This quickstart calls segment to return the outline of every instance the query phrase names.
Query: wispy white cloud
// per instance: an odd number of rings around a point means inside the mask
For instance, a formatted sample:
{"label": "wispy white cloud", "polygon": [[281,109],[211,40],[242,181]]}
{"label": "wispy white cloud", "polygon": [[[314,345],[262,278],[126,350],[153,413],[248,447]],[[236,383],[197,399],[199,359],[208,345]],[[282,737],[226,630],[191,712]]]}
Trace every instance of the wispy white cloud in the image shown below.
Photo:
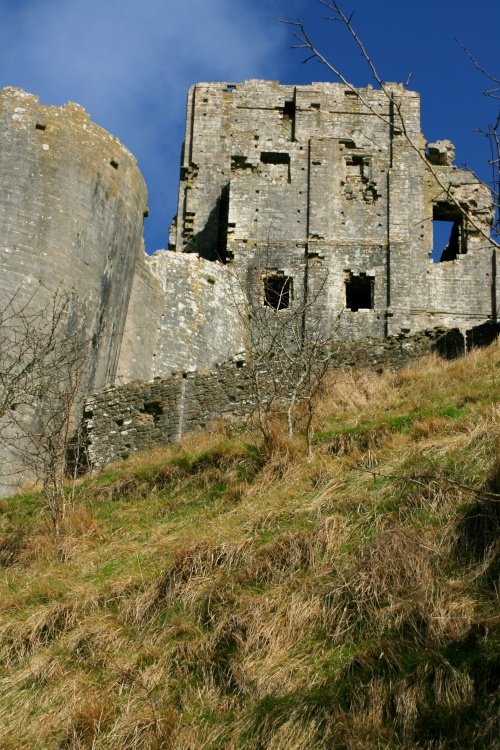
{"label": "wispy white cloud", "polygon": [[69,100],[81,103],[95,120],[119,137],[137,156],[148,183],[152,213],[150,234],[155,245],[165,238],[176,189],[178,154],[181,146],[185,96],[189,84],[199,80],[240,80],[253,77],[279,77],[283,69],[287,32],[276,20],[281,14],[290,12],[291,3],[280,0],[266,3],[262,0],[120,0],[19,0],[14,7],[11,0],[0,0],[0,84],[19,86],[40,95],[44,103],[61,104]]}

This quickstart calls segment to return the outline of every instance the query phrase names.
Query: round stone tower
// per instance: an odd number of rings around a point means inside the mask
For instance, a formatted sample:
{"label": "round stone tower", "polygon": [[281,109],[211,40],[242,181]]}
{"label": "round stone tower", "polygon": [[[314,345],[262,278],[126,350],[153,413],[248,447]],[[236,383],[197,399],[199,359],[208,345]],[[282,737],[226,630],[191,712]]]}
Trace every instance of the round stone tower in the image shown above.
{"label": "round stone tower", "polygon": [[18,89],[6,88],[0,92],[0,278],[0,300],[7,300],[16,293],[31,295],[38,288],[34,298],[42,304],[57,288],[73,292],[84,309],[90,335],[96,334],[105,322],[106,333],[96,350],[91,366],[89,385],[99,388],[114,377],[135,266],[142,253],[142,231],[147,199],[146,188],[135,159],[117,139],[90,121],[88,114],[78,105],[71,103],[61,107],[42,106],[37,98]]}
{"label": "round stone tower", "polygon": [[85,391],[98,389],[114,379],[136,263],[142,261],[143,249],[142,230],[147,201],[146,187],[133,156],[115,137],[93,123],[81,107],[72,102],[60,107],[40,105],[37,97],[13,88],[0,90],[0,310],[13,298],[44,308],[59,290],[70,293],[75,300],[74,319],[80,323],[84,320],[88,335],[94,343],[87,371],[82,379]]}

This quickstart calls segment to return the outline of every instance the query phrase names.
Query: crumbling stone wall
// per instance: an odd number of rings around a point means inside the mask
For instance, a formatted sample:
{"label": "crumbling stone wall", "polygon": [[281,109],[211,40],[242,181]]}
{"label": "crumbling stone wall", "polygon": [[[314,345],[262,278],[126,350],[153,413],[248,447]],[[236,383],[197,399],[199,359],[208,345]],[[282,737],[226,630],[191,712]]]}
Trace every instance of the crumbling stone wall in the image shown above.
{"label": "crumbling stone wall", "polygon": [[[487,236],[491,214],[491,195],[473,176],[453,166],[454,149],[448,141],[431,144],[428,153],[420,128],[420,102],[418,94],[398,84],[386,84],[387,94],[369,87],[353,91],[340,84],[314,83],[309,86],[289,86],[270,81],[248,81],[242,84],[196,84],[189,92],[177,217],[170,233],[173,249],[230,265],[251,300],[262,299],[263,278],[274,271],[293,279],[293,308],[308,298],[344,337],[359,339],[416,331],[438,325],[467,327],[497,317],[495,254]],[[450,195],[474,218],[464,226],[460,252],[450,258],[433,258],[432,222],[457,211]],[[279,311],[279,315],[293,315],[292,309]]]}
{"label": "crumbling stone wall", "polygon": [[[454,148],[447,140],[427,145],[420,131],[419,95],[398,84],[385,84],[389,96],[370,87],[353,91],[340,84],[284,85],[271,81],[248,81],[242,84],[196,84],[189,92],[177,214],[169,234],[169,249],[148,257],[143,253],[142,224],[146,210],[146,190],[134,158],[114,137],[92,123],[80,106],[45,107],[33,96],[13,88],[0,91],[0,184],[4,198],[0,206],[0,295],[7,300],[17,289],[28,298],[35,284],[41,284],[49,298],[56,288],[76,291],[90,334],[97,340],[85,379],[87,392],[115,382],[162,380],[94,396],[89,432],[98,462],[160,441],[177,439],[185,430],[196,429],[222,414],[242,414],[249,408],[243,352],[256,319],[255,306],[264,306],[268,319],[300,314],[305,327],[320,320],[332,337],[344,342],[338,363],[395,367],[428,350],[434,337],[424,331],[439,326],[463,330],[498,318],[500,262],[487,237],[491,213],[491,195],[473,176],[453,166]],[[440,257],[433,246],[433,222],[451,221],[450,239]],[[104,320],[109,325],[105,338],[98,337]]]}
{"label": "crumbling stone wall", "polygon": [[[189,372],[179,372],[147,383],[137,382],[110,388],[87,399],[84,414],[84,424],[88,442],[89,457],[94,466],[101,466],[120,458],[126,458],[135,452],[177,442],[184,434],[205,428],[213,421],[222,418],[240,419],[250,414],[255,406],[255,390],[252,384],[251,371],[242,360],[226,363],[218,368]],[[415,334],[345,343],[339,350],[333,363],[334,368],[361,367],[379,371],[385,368],[397,369],[432,351],[438,351],[444,356],[453,357],[464,353],[466,342],[460,330],[433,329]],[[468,339],[469,346],[489,343],[500,331],[491,325],[487,330],[470,331]]]}
{"label": "crumbling stone wall", "polygon": [[118,371],[121,380],[128,381],[135,378],[148,379],[168,374],[173,370],[203,368],[225,361],[244,348],[245,325],[242,319],[245,308],[241,288],[235,275],[225,265],[210,262],[195,255],[159,251],[146,259],[144,267],[134,281]]}

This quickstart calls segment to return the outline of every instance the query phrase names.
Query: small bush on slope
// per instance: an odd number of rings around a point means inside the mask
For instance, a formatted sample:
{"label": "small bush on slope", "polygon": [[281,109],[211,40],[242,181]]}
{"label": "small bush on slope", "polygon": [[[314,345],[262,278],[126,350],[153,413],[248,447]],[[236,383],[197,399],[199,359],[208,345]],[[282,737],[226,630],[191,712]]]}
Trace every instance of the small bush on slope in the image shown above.
{"label": "small bush on slope", "polygon": [[335,375],[322,405],[314,460],[304,461],[304,446],[283,436],[278,425],[265,449],[248,433],[192,435],[181,447],[137,457],[82,482],[76,510],[68,520],[63,540],[55,545],[39,512],[36,496],[21,496],[2,503],[0,562],[2,566],[0,638],[0,747],[8,749],[199,749],[295,750],[395,748],[493,748],[498,746],[498,536],[500,480],[498,346],[450,364],[431,359],[394,376]]}

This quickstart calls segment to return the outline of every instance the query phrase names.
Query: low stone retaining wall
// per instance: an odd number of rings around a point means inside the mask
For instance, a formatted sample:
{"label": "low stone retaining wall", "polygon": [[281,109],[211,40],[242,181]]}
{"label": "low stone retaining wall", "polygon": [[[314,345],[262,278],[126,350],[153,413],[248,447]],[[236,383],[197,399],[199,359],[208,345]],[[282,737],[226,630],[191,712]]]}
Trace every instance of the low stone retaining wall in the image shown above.
{"label": "low stone retaining wall", "polygon": [[[178,373],[148,382],[136,382],[108,389],[87,399],[84,414],[84,423],[88,444],[88,453],[93,466],[104,465],[118,458],[124,458],[137,451],[176,442],[186,433],[202,429],[215,420],[222,418],[242,418],[251,413],[254,407],[250,368],[246,367],[244,362],[229,362],[213,370]],[[431,329],[411,336],[403,334],[385,339],[367,339],[363,341],[343,343],[333,361],[333,367],[357,367],[377,370],[397,369],[435,350],[448,359],[463,354],[468,347],[489,344],[500,332],[500,325],[486,324],[463,334],[460,330]]]}

